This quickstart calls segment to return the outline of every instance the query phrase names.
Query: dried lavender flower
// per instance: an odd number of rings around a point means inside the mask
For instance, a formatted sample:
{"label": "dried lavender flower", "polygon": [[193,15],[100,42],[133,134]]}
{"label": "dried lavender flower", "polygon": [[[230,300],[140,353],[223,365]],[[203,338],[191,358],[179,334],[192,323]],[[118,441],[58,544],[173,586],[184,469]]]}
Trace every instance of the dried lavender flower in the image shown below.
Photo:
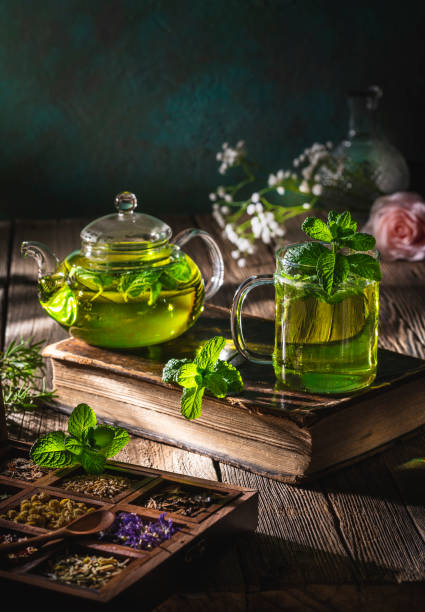
{"label": "dried lavender flower", "polygon": [[120,512],[111,527],[106,531],[101,533],[100,539],[105,540],[111,540],[115,543],[141,550],[151,550],[163,542],[170,539],[178,530],[171,519],[166,519],[163,512],[156,522],[149,521],[134,513]]}

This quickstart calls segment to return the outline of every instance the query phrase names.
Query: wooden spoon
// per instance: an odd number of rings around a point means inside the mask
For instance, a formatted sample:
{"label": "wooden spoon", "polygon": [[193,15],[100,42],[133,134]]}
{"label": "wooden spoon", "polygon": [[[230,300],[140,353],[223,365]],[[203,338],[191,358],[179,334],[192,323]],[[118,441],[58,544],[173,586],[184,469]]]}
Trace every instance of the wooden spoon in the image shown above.
{"label": "wooden spoon", "polygon": [[90,513],[75,520],[66,526],[35,537],[16,542],[8,543],[0,545],[0,553],[10,553],[33,545],[60,538],[75,537],[79,537],[99,532],[107,529],[113,522],[116,516],[113,512],[105,510],[98,510]]}

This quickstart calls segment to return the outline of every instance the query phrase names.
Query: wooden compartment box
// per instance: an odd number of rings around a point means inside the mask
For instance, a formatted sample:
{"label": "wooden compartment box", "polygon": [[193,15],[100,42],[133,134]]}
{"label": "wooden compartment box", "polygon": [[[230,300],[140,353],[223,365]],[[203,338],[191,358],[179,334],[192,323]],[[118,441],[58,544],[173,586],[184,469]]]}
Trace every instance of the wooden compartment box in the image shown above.
{"label": "wooden compartment box", "polygon": [[[4,440],[0,450],[0,517],[0,535],[8,533],[15,537],[29,537],[45,532],[44,528],[19,522],[8,515],[9,510],[19,509],[21,502],[36,494],[44,493],[51,498],[60,500],[68,498],[92,507],[110,509],[116,513],[123,512],[135,513],[147,522],[155,522],[164,511],[178,529],[173,536],[150,550],[139,550],[96,536],[51,542],[41,546],[31,554],[13,559],[5,555],[0,556],[0,578],[104,604],[126,591],[138,582],[137,592],[141,594],[151,592],[169,582],[169,578],[183,566],[187,574],[191,564],[196,564],[211,544],[215,547],[221,541],[224,546],[228,535],[239,531],[255,530],[258,517],[258,498],[257,491],[240,487],[112,461],[107,464],[107,473],[126,475],[131,483],[129,487],[111,499],[66,490],[62,487],[67,478],[83,473],[80,466],[59,470],[45,471],[39,478],[29,481],[3,473],[12,457],[28,457],[28,446]],[[99,588],[87,587],[56,581],[47,575],[52,561],[74,553],[83,555],[113,557],[125,564],[120,571]],[[193,508],[171,512],[161,507],[163,496],[177,487],[191,495],[207,494],[210,499],[205,507],[192,512]],[[16,603],[19,603],[20,591],[16,588]],[[152,502],[152,495],[157,500],[159,495],[160,502]]]}

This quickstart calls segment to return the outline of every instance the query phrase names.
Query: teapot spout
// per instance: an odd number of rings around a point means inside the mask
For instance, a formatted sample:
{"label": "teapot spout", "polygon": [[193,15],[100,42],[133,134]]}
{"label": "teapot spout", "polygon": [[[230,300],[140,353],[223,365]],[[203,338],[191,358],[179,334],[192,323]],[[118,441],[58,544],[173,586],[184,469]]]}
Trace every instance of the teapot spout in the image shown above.
{"label": "teapot spout", "polygon": [[21,244],[21,254],[25,256],[29,256],[34,259],[38,267],[38,277],[41,278],[46,275],[53,274],[56,270],[60,261],[47,246],[39,242],[33,241],[26,241]]}

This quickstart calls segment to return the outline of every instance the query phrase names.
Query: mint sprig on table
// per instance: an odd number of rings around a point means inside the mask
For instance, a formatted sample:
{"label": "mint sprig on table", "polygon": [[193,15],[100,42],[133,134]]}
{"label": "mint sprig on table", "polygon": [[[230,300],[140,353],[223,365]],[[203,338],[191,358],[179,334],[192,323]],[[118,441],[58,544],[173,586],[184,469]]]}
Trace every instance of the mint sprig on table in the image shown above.
{"label": "mint sprig on table", "polygon": [[90,474],[101,474],[104,470],[107,458],[114,457],[129,441],[129,434],[125,429],[106,425],[98,425],[95,413],[88,404],[79,404],[70,415],[68,422],[68,433],[61,431],[50,432],[37,440],[33,445],[30,451],[30,457],[39,467],[56,468],[64,468],[80,463],[85,471]]}
{"label": "mint sprig on table", "polygon": [[[352,219],[349,211],[339,213],[330,210],[327,223],[318,217],[307,217],[302,226],[303,231],[310,237],[321,242],[309,242],[288,248],[283,259],[284,270],[293,275],[298,275],[303,277],[316,276],[319,283],[327,295],[331,296],[351,274],[369,280],[378,281],[382,279],[379,261],[365,252],[374,248],[376,242],[374,237],[366,233],[357,232],[357,223]],[[343,253],[343,249],[360,252]],[[329,248],[321,243],[329,243]]]}
{"label": "mint sprig on table", "polygon": [[232,393],[239,393],[243,388],[243,383],[241,375],[237,368],[225,361],[218,358],[225,345],[225,337],[217,336],[206,342],[193,361],[189,359],[172,359],[167,362],[163,370],[162,381],[169,383],[177,383],[184,388],[181,400],[181,414],[190,420],[197,418],[201,415],[202,398],[206,389],[217,398],[223,398]]}

